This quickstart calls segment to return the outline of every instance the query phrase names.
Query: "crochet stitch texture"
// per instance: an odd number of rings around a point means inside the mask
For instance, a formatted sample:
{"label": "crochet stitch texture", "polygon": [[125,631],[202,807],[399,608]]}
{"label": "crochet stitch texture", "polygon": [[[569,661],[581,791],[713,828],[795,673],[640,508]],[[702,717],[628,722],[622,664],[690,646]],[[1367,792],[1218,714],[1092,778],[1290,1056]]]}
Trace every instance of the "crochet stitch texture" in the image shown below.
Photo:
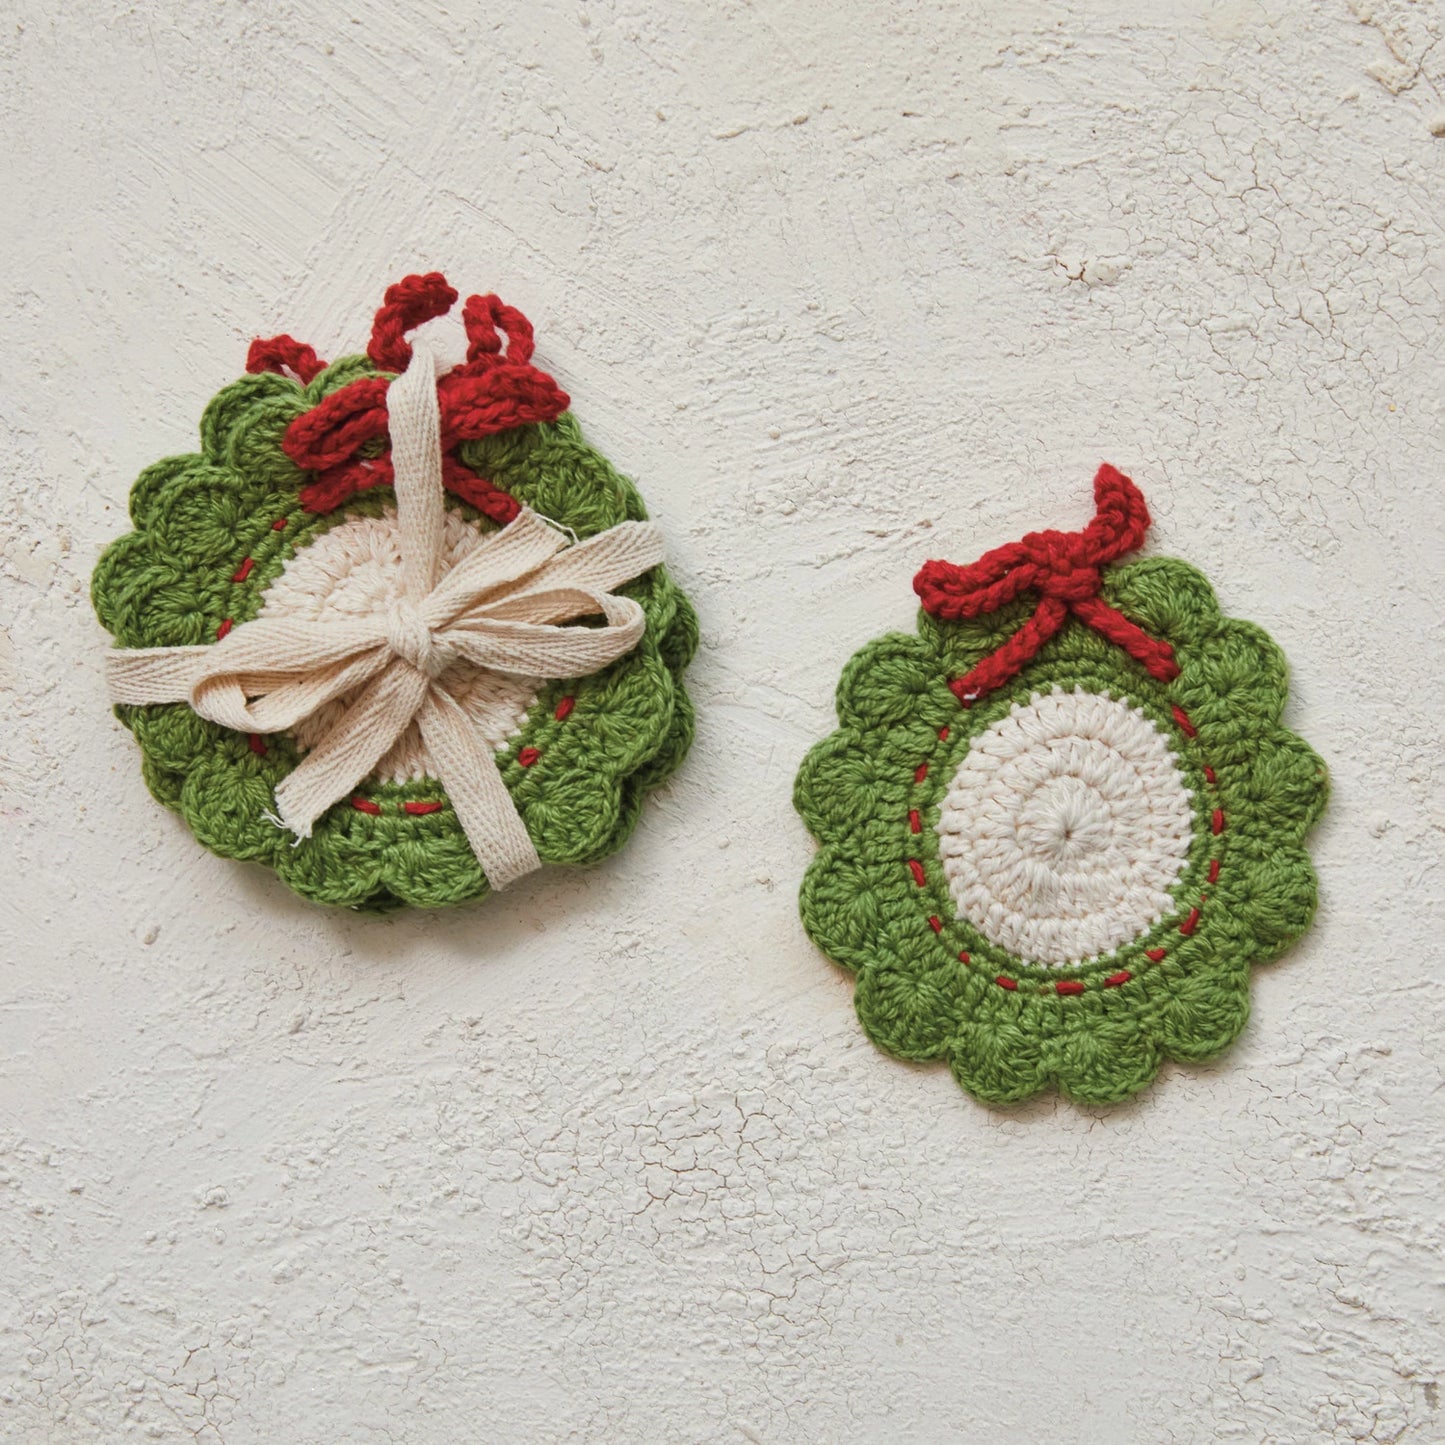
{"label": "crochet stitch texture", "polygon": [[[107,548],[92,578],[92,597],[99,618],[121,647],[172,647],[214,642],[264,611],[323,618],[385,588],[395,525],[386,430],[385,387],[410,358],[407,330],[450,309],[458,294],[437,274],[409,277],[388,290],[367,354],[323,364],[311,348],[284,336],[252,344],[247,376],[223,388],[202,415],[200,452],[162,460],[140,474],[129,499],[134,530]],[[309,737],[232,732],[178,703],[116,708],[141,747],[145,779],[156,798],[181,813],[199,840],[219,855],[267,864],[297,892],[316,901],[369,909],[461,903],[486,895],[487,881],[414,736],[405,737],[354,797],[329,809],[300,844],[268,820],[276,785],[297,765]],[[631,835],[645,795],[675,771],[692,741],[694,716],[681,677],[698,644],[695,613],[663,565],[616,590],[642,607],[646,628],[635,650],[593,676],[535,686],[509,676],[485,673],[477,689],[504,696],[516,725],[493,743],[506,787],[543,862],[585,864],[607,857]],[[489,295],[466,302],[467,361],[439,380],[448,547],[459,554],[527,507],[585,539],[647,514],[637,490],[584,440],[563,392],[531,363],[532,330],[521,314]]]}
{"label": "crochet stitch texture", "polygon": [[1327,802],[1326,768],[1316,754],[1280,721],[1288,684],[1282,652],[1258,626],[1223,616],[1207,580],[1182,560],[1115,561],[1141,543],[1149,516],[1134,484],[1107,465],[1096,478],[1097,519],[1081,533],[1038,532],[965,568],[930,561],[915,580],[924,607],[915,636],[890,634],[864,647],[845,667],[836,696],[840,729],[811,749],[796,780],[795,806],[822,845],[803,879],[801,916],[822,951],[856,975],[855,1008],[867,1034],[879,1047],[909,1060],[946,1060],[963,1088],[990,1103],[1016,1103],[1052,1085],[1081,1103],[1115,1103],[1149,1084],[1165,1057],[1201,1062],[1228,1047],[1248,1019],[1250,965],[1275,957],[1306,929],[1316,908],[1316,877],[1302,841]]}

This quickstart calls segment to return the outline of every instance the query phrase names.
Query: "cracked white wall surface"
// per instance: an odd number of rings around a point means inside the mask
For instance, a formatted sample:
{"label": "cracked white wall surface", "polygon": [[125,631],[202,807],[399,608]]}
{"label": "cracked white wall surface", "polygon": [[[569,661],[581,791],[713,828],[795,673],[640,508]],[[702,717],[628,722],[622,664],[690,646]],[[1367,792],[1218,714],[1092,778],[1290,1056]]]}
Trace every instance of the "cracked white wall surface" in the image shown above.
{"label": "cracked white wall surface", "polygon": [[[0,818],[0,1439],[22,1442],[1096,1442],[1100,1445],[1444,1441],[1442,781],[1442,221],[1445,217],[1445,16],[1409,0],[970,0],[966,3],[325,0],[10,2],[0,33],[0,378],[6,501],[0,512]],[[240,371],[249,337],[288,329],[328,355],[359,349],[385,283],[425,267],[523,307],[591,438],[643,488],[702,616],[697,747],[625,852],[593,872],[544,874],[473,910],[375,920],[307,906],[262,872],[208,856],[144,791],[135,746],[106,708],[87,578],[142,465],[192,446],[204,401]],[[875,1053],[852,1018],[850,984],[802,935],[795,894],[812,846],[789,803],[799,758],[831,725],[834,681],[856,647],[913,619],[912,572],[931,555],[962,561],[1036,526],[1080,526],[1103,457],[1141,482],[1157,519],[1151,547],[1201,566],[1231,613],[1263,623],[1294,665],[1289,720],[1331,763],[1335,803],[1315,837],[1323,906],[1313,934],[1256,978],[1249,1030],[1217,1066],[1171,1067],[1139,1102],[1097,1112],[1046,1099],[1009,1112],[979,1107],[946,1074]]]}

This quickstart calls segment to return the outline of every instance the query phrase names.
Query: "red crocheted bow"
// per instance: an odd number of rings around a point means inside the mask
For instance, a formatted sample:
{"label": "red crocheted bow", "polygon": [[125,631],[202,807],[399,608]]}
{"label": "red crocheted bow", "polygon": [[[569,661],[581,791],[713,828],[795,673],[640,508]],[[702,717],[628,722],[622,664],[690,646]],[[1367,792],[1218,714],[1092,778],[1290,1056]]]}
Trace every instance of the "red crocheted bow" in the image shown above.
{"label": "red crocheted bow", "polygon": [[928,613],[946,620],[973,618],[995,611],[1030,590],[1040,597],[1034,613],[1006,642],[949,685],[965,708],[1013,678],[1064,625],[1070,613],[1131,655],[1157,680],[1168,682],[1180,673],[1170,644],[1150,636],[1100,597],[1101,568],[1142,545],[1150,520],[1144,498],[1131,479],[1104,463],[1095,476],[1096,516],[1081,532],[1041,531],[988,552],[978,562],[962,567],[943,561],[927,561],[914,578],[914,587]]}
{"label": "red crocheted bow", "polygon": [[[520,505],[510,494],[474,473],[455,453],[459,444],[527,424],[553,420],[569,407],[569,398],[550,376],[531,364],[534,343],[532,326],[522,314],[493,295],[469,297],[461,314],[469,345],[465,362],[438,379],[443,455],[443,482],[447,489],[503,526],[516,517]],[[312,512],[329,512],[363,489],[393,483],[391,459],[382,448],[388,439],[386,396],[391,377],[364,377],[336,391],[288,425],[281,447],[297,465],[318,474],[299,494],[303,507]],[[413,353],[405,333],[450,311],[459,296],[439,272],[409,276],[388,288],[375,320],[367,354],[377,368],[400,374]],[[306,384],[325,367],[312,348],[284,335],[251,343],[247,372],[291,370]],[[499,331],[508,338],[504,354]]]}

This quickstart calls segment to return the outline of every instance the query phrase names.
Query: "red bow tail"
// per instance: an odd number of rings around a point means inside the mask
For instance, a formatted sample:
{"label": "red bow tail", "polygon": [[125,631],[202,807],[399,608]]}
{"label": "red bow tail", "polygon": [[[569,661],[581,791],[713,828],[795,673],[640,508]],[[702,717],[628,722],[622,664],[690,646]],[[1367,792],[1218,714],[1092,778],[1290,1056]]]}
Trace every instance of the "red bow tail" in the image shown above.
{"label": "red bow tail", "polygon": [[1042,531],[991,551],[964,568],[942,561],[926,561],[913,584],[927,612],[944,620],[971,619],[998,610],[1029,590],[1040,595],[1034,613],[1001,646],[949,685],[964,708],[1013,679],[1073,615],[1129,654],[1155,679],[1168,683],[1180,672],[1169,644],[1148,634],[1101,598],[1102,567],[1139,548],[1151,521],[1142,495],[1131,479],[1105,463],[1095,476],[1096,515],[1086,528],[1076,532]]}

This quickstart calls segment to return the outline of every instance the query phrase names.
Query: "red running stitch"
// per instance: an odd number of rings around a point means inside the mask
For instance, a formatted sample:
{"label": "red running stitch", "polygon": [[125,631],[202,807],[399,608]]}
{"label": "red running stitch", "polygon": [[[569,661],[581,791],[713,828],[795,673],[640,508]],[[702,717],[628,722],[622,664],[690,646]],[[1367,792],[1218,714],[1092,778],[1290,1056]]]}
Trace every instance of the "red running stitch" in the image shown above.
{"label": "red running stitch", "polygon": [[243,583],[249,576],[254,566],[254,559],[248,555],[231,578],[232,583]]}
{"label": "red running stitch", "polygon": [[224,639],[232,629],[233,625],[233,620],[227,617],[217,626],[216,637],[218,641]]}
{"label": "red running stitch", "polygon": [[[1088,985],[1081,980],[1066,980],[1055,984],[1055,992],[1068,996],[1083,993]],[[1176,704],[1171,704],[1175,720],[1188,737],[1194,738],[1197,734],[1187,714]],[[1194,907],[1180,925],[1180,933],[1189,936],[1196,930],[1200,915],[1200,907]],[[1132,974],[1126,970],[1120,970],[1101,981],[1103,987],[1116,987],[1132,979]],[[925,886],[926,876],[919,860],[909,860],[909,868],[919,888]],[[1214,808],[1211,820],[1212,833],[1217,836],[1225,830],[1223,809]],[[918,809],[909,809],[909,832],[916,835],[921,831],[921,818]],[[1211,859],[1207,877],[1208,884],[1213,885],[1219,880],[1220,860]],[[1167,956],[1167,949],[1158,948],[1145,950],[1145,956],[1152,962],[1158,963]],[[930,764],[925,761],[915,770],[914,781],[917,785],[926,779]],[[1012,990],[1018,989],[1017,981],[1000,976],[993,981],[1000,986]],[[930,915],[928,921],[935,934],[941,934],[942,924],[938,916]],[[1217,783],[1214,769],[1204,764],[1203,771],[1210,785]],[[947,741],[949,728],[945,726],[938,731],[939,740]],[[971,963],[967,951],[959,953],[960,960],[966,964]],[[1046,994],[1050,990],[1045,986],[1040,991]],[[1201,898],[1201,906],[1208,899]]]}
{"label": "red running stitch", "polygon": [[[402,805],[402,812],[412,816],[422,816],[441,811],[445,805],[441,802],[407,802]],[[517,761],[521,767],[531,767],[541,758],[541,751],[532,747],[525,747],[517,753]],[[380,815],[383,811],[381,807],[372,801],[356,798],[351,801],[354,808],[369,815]],[[575,698],[569,696],[562,699],[554,713],[554,717],[563,720],[572,712]]]}

